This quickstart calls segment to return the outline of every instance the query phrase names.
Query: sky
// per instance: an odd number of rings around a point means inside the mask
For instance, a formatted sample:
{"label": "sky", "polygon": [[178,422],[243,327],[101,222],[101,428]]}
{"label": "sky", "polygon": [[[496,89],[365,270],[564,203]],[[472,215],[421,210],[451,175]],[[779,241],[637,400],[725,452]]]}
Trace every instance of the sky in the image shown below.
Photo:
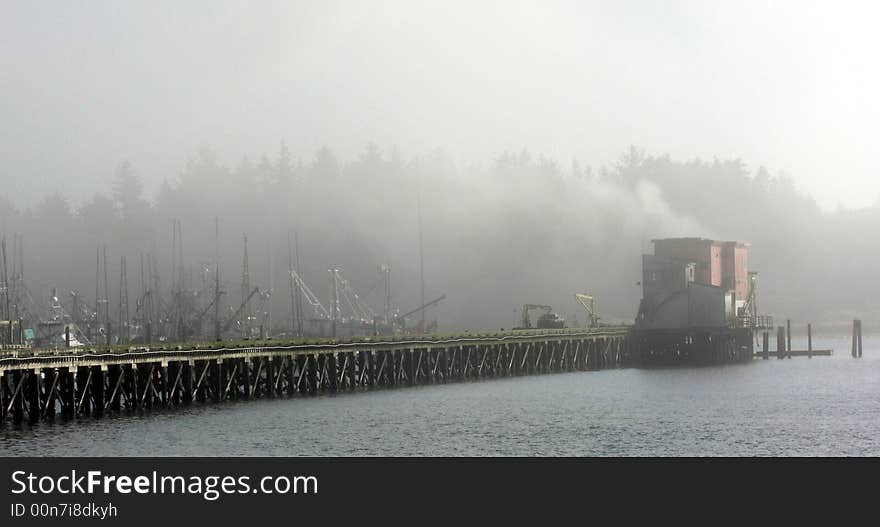
{"label": "sky", "polygon": [[231,166],[245,156],[274,155],[282,141],[306,163],[325,144],[343,158],[354,158],[371,142],[410,158],[440,149],[465,163],[487,163],[503,152],[525,149],[557,159],[565,167],[572,158],[594,167],[615,162],[630,145],[678,159],[741,158],[751,170],[763,165],[773,173],[785,173],[825,209],[870,207],[880,194],[875,143],[880,125],[880,70],[874,65],[880,38],[874,26],[880,7],[872,2],[644,1],[591,2],[581,1],[263,1],[44,2],[0,0],[0,192],[25,205],[58,190],[77,203],[106,186],[119,162],[130,159],[150,190],[177,177],[196,150],[209,147]]}

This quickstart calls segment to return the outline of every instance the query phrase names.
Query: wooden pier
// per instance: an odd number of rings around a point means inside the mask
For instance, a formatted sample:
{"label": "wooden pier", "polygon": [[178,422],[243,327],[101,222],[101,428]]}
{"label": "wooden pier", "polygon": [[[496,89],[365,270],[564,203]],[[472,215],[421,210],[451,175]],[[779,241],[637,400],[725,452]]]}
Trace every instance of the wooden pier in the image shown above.
{"label": "wooden pier", "polygon": [[67,349],[53,351],[9,350],[0,355],[0,423],[80,418],[205,402],[297,396],[548,373],[597,370],[622,366],[630,355],[631,338],[627,327],[604,327],[595,329],[520,331],[491,334],[468,334],[443,337],[422,336],[399,340],[385,338],[281,343],[267,341],[238,345],[193,345],[169,347],[109,348],[78,351]]}
{"label": "wooden pier", "polygon": [[781,353],[776,351],[758,352],[754,352],[754,357],[773,357],[782,356],[780,358],[801,356],[805,357],[820,356],[829,356],[833,355],[833,349],[815,349],[813,350],[783,350]]}

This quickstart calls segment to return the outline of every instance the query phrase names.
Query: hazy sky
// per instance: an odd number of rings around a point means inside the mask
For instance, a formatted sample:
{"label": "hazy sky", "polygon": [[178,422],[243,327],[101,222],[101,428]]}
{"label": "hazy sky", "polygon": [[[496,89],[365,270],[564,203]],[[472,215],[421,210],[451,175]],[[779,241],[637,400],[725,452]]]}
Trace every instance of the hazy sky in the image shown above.
{"label": "hazy sky", "polygon": [[613,162],[631,144],[678,158],[741,157],[751,169],[763,163],[773,172],[784,171],[825,208],[866,206],[877,200],[880,184],[875,146],[880,122],[877,3],[608,1],[604,2],[425,1],[205,2],[52,2],[0,0],[0,180],[27,202],[55,188],[78,201],[108,182],[118,161],[130,158],[152,189],[162,177],[174,178],[197,148],[208,145],[231,164],[246,155],[274,154],[282,140],[307,161],[324,144],[345,157],[355,156],[369,140],[410,157],[441,148],[462,160],[486,162],[505,150],[527,149],[554,157],[565,166],[573,156],[592,166]]}

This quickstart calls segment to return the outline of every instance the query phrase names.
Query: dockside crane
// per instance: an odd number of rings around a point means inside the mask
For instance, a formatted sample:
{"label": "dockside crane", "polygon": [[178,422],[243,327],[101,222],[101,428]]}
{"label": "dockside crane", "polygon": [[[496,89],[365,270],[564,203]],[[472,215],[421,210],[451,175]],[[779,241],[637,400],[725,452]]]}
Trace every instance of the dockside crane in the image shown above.
{"label": "dockside crane", "polygon": [[583,293],[575,293],[575,298],[582,306],[586,310],[589,321],[589,327],[597,327],[599,318],[596,311],[595,304],[595,298],[591,295]]}
{"label": "dockside crane", "polygon": [[324,306],[317,297],[302,279],[295,269],[290,269],[289,271],[294,279],[294,284],[300,291],[308,304],[312,306],[315,317],[322,319],[327,319],[331,318],[330,312]]}
{"label": "dockside crane", "polygon": [[240,320],[238,318],[242,312],[243,312],[254,295],[259,294],[259,287],[253,288],[240,305],[221,328],[220,335],[226,333],[232,326],[236,322]]}
{"label": "dockside crane", "polygon": [[[401,315],[397,319],[400,324],[401,330],[405,330],[405,321],[406,317],[413,315],[417,313],[423,313],[426,309],[431,307],[437,304],[446,298],[445,293],[439,297],[432,300],[412,310]],[[419,329],[424,330],[424,326],[420,323],[421,328]]]}

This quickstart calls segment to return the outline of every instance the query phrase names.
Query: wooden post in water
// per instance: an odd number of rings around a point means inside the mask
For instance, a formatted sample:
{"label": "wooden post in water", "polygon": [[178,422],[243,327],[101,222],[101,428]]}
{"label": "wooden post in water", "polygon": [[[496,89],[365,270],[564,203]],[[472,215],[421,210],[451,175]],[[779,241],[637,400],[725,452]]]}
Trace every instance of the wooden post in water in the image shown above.
{"label": "wooden post in water", "polygon": [[763,359],[769,359],[769,332],[765,330],[763,333]]}
{"label": "wooden post in water", "polygon": [[811,324],[809,323],[807,324],[808,344],[808,358],[811,358],[812,354],[812,339]]}
{"label": "wooden post in water", "polygon": [[786,348],[789,353],[786,355],[790,357],[790,353],[792,349],[791,340],[791,323],[790,319],[786,319],[786,334],[787,344]]}
{"label": "wooden post in water", "polygon": [[858,322],[858,357],[861,358],[862,356],[862,324],[860,319],[856,322]]}
{"label": "wooden post in water", "polygon": [[851,354],[853,358],[857,357],[857,334],[858,320],[854,319],[853,323],[852,336],[852,349]]}
{"label": "wooden post in water", "polygon": [[785,348],[786,344],[785,337],[785,328],[782,326],[778,326],[777,331],[777,342],[776,347],[777,359],[781,359],[785,357]]}

